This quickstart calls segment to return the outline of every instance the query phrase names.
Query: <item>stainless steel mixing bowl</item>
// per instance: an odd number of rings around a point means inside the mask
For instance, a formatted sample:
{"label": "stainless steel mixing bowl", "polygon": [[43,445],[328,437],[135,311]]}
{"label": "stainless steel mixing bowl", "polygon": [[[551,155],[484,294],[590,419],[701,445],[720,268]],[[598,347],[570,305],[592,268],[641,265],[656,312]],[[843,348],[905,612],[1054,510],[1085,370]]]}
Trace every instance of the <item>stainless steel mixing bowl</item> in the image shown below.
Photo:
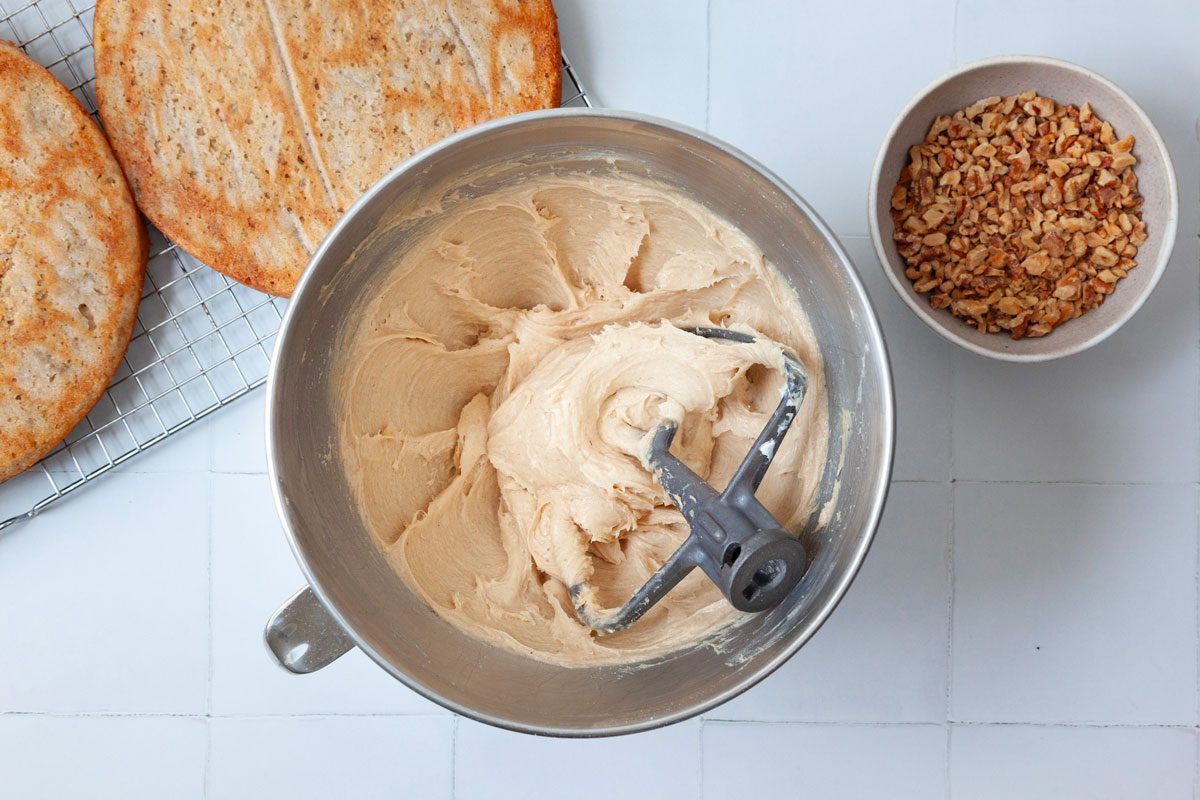
{"label": "stainless steel mixing bowl", "polygon": [[[829,229],[795,192],[748,157],[709,136],[664,121],[622,112],[564,109],[505,118],[456,135],[412,158],[376,184],[345,214],[316,252],[293,296],[279,333],[266,399],[269,467],[279,515],[309,584],[268,622],[266,641],[280,663],[296,673],[316,670],[356,645],[399,680],[449,709],[490,724],[537,734],[584,736],[635,732],[691,717],[728,700],[770,674],[807,641],[833,610],[863,561],[881,514],[889,481],[894,442],[893,395],[883,338],[866,294],[850,262]],[[824,354],[831,428],[828,463],[819,495],[830,507],[803,532],[812,560],[803,580],[779,608],[751,618],[723,639],[721,647],[697,646],[637,667],[566,668],[543,663],[478,642],[433,613],[392,571],[361,519],[339,465],[333,384],[340,375],[336,343],[400,252],[430,218],[395,224],[423,208],[434,214],[444,199],[483,194],[493,187],[537,173],[612,172],[648,176],[695,198],[745,231],[791,282],[810,318]]]}

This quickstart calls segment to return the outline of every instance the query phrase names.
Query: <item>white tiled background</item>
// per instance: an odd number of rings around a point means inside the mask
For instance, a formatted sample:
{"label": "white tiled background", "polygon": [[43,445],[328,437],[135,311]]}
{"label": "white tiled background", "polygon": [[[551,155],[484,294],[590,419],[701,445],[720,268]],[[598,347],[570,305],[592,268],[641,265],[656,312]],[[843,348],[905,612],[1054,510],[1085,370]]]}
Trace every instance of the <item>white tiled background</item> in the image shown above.
{"label": "white tiled background", "polygon": [[[875,547],[846,600],[812,642],[773,678],[706,717],[652,733],[604,741],[554,741],[505,733],[454,717],[391,680],[355,651],[316,676],[290,677],[270,664],[259,639],[263,621],[302,582],[274,517],[263,472],[261,393],[241,401],[0,539],[0,797],[302,797],[523,798],[801,796],[840,798],[1180,798],[1197,796],[1197,574],[1200,377],[1200,7],[1192,0],[1060,2],[956,0],[857,3],[724,0],[558,0],[564,44],[599,104],[647,111],[708,129],[766,162],[813,202],[842,238],[875,300],[890,344],[899,398],[897,479]],[[1183,213],[1175,255],[1159,290],[1118,335],[1086,354],[1043,366],[1002,365],[956,350],[923,328],[890,292],[866,238],[865,191],[876,148],[893,115],[915,91],[958,62],[1014,51],[1064,56],[1109,75],[1141,101],[1169,143],[1179,173]]]}

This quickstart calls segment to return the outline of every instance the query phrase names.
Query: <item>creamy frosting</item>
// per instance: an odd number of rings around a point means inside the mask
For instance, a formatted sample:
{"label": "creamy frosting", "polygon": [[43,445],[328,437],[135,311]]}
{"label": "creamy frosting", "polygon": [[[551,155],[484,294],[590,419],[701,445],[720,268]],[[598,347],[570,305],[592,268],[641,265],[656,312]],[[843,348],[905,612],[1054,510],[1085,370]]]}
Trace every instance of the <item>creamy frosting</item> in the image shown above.
{"label": "creamy frosting", "polygon": [[[340,405],[342,463],[367,525],[400,575],[438,614],[481,639],[539,659],[569,665],[634,662],[694,644],[740,617],[697,570],[638,622],[623,632],[600,636],[577,619],[566,587],[586,583],[602,606],[619,607],[687,537],[687,525],[642,464],[648,433],[664,418],[681,423],[672,451],[718,488],[729,478],[777,403],[784,380],[776,341],[796,352],[809,375],[808,396],[757,495],[784,525],[794,530],[809,516],[825,463],[828,426],[821,356],[795,294],[743,232],[666,186],[625,177],[540,177],[448,208],[414,245],[403,251],[344,344]],[[717,324],[760,334],[764,339],[748,344],[704,339],[679,328]]]}

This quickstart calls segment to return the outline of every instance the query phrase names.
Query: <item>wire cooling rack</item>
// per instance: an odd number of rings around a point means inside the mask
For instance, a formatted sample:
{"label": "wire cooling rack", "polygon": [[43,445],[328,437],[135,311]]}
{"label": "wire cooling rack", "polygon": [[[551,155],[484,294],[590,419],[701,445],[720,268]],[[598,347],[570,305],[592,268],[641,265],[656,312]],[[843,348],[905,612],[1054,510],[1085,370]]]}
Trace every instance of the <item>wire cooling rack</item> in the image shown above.
{"label": "wire cooling rack", "polygon": [[[0,486],[0,530],[32,517],[51,504],[204,417],[242,397],[266,381],[272,347],[287,301],[252,290],[199,263],[149,225],[150,254],[140,307],[129,349],[110,385],[91,412],[58,447],[31,469]],[[0,0],[0,38],[13,42],[65,84],[97,121],[91,32],[93,3],[77,0]],[[591,106],[590,98],[564,54],[562,106]]]}

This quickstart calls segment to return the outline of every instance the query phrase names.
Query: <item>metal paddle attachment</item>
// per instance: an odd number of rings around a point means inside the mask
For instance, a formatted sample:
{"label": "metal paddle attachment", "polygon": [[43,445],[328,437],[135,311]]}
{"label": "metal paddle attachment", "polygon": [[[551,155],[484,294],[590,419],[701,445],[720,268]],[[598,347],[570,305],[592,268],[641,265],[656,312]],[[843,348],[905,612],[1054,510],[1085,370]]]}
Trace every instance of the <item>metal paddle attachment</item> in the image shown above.
{"label": "metal paddle attachment", "polygon": [[[780,403],[723,491],[718,492],[668,451],[676,433],[676,423],[664,423],[655,430],[648,461],[654,478],[663,487],[690,526],[690,536],[621,608],[596,610],[589,606],[596,594],[586,582],[569,587],[579,619],[599,633],[617,632],[633,624],[696,567],[700,567],[736,609],[754,613],[776,607],[801,579],[806,566],[805,549],[754,496],[803,400],[808,379],[795,355],[783,349],[786,383]],[[756,337],[733,330],[706,327],[685,329],[701,337],[751,343]]]}

